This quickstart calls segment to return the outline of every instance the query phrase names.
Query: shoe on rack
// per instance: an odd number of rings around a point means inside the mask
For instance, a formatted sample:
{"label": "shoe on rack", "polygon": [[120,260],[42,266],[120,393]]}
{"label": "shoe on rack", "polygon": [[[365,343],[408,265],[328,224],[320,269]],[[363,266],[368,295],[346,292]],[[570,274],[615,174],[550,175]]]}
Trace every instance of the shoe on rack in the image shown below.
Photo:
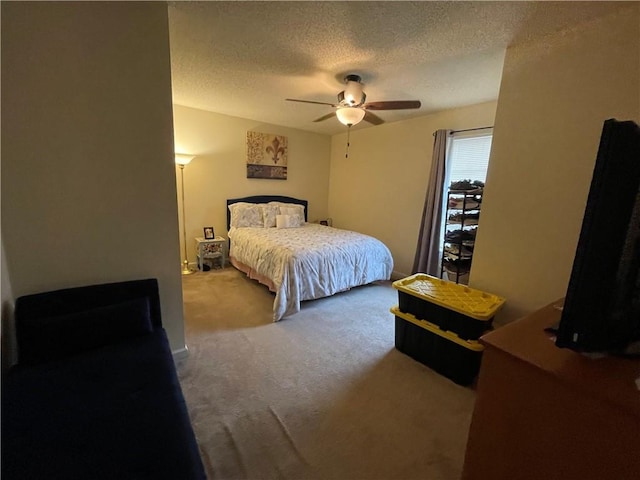
{"label": "shoe on rack", "polygon": [[471,180],[459,180],[461,181],[452,182],[450,186],[450,190],[470,190],[475,187],[472,187]]}
{"label": "shoe on rack", "polygon": [[467,230],[458,229],[446,233],[445,237],[445,241],[453,243],[459,242],[465,240],[469,240],[474,239]]}
{"label": "shoe on rack", "polygon": [[461,210],[463,209],[468,211],[471,210],[475,210],[479,209],[480,205],[480,201],[477,200],[476,197],[470,197],[461,197],[457,198],[453,197],[449,199],[448,208],[453,209]]}
{"label": "shoe on rack", "polygon": [[[478,220],[480,215],[477,211],[472,213],[455,213],[449,215],[448,220],[453,223],[460,223],[464,220],[476,220],[475,224],[477,224],[477,220]],[[466,224],[472,224],[470,222]]]}
{"label": "shoe on rack", "polygon": [[464,231],[467,239],[471,240],[475,240],[477,232],[477,226],[473,226],[473,228],[470,228]]}
{"label": "shoe on rack", "polygon": [[472,258],[473,250],[463,245],[461,249],[458,244],[450,244],[444,246],[444,254],[446,258],[453,260],[461,260],[468,259]]}
{"label": "shoe on rack", "polygon": [[469,259],[452,260],[452,259],[445,258],[443,262],[443,266],[448,272],[459,273],[461,274],[469,272],[471,267],[471,260]]}
{"label": "shoe on rack", "polygon": [[[460,225],[466,228],[466,227],[477,226],[479,221],[479,218],[473,218],[465,216],[459,216],[461,217],[454,216],[453,218],[449,218],[447,222],[449,226],[450,225]],[[467,238],[471,238],[469,235]]]}
{"label": "shoe on rack", "polygon": [[484,182],[477,180],[463,180],[452,182],[449,188],[450,190],[465,191],[480,189],[484,188]]}
{"label": "shoe on rack", "polygon": [[446,233],[445,237],[445,241],[448,242],[458,242],[463,239],[462,238],[463,230],[459,229],[458,230],[454,230]]}

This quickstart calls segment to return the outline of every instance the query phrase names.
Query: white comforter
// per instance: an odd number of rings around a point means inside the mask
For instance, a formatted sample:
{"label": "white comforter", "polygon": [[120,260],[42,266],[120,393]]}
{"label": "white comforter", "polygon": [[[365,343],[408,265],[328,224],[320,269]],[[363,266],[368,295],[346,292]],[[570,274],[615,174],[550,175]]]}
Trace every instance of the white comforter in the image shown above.
{"label": "white comforter", "polygon": [[231,240],[230,256],[253,269],[259,274],[267,277],[273,281],[276,295],[273,307],[274,322],[299,311],[301,301],[320,298],[379,280],[389,280],[393,267],[393,260],[389,250],[382,242],[370,236],[350,231],[308,223],[298,228],[233,228],[228,232]]}

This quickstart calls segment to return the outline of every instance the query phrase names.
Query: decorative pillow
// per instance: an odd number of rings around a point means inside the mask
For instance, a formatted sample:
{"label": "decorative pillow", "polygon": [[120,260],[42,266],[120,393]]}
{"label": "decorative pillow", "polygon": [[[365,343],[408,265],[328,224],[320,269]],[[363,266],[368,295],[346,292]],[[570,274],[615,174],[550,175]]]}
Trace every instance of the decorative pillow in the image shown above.
{"label": "decorative pillow", "polygon": [[300,227],[301,225],[298,215],[276,215],[276,226],[278,229],[287,228],[293,228]]}
{"label": "decorative pillow", "polygon": [[266,204],[260,204],[262,211],[264,226],[266,228],[276,227],[276,217],[279,213],[279,209],[278,206]]}
{"label": "decorative pillow", "polygon": [[235,225],[233,224],[236,216],[236,211],[240,210],[239,209],[252,206],[253,204],[246,202],[238,202],[233,204],[228,205],[228,209],[230,213],[230,227]]}
{"label": "decorative pillow", "polygon": [[[297,210],[301,215],[304,220],[304,216],[305,208],[303,205],[292,203],[288,203],[273,201],[274,202],[269,202],[268,206],[269,205],[274,205],[280,208],[292,208],[297,209]],[[284,214],[281,211],[280,214]]]}
{"label": "decorative pillow", "polygon": [[285,215],[297,216],[299,219],[299,223],[302,224],[304,223],[304,208],[302,205],[288,204],[279,206],[280,214]]}
{"label": "decorative pillow", "polygon": [[264,223],[263,219],[262,210],[260,206],[256,204],[249,204],[248,206],[235,204],[230,206],[231,217],[231,227],[263,227]]}
{"label": "decorative pillow", "polygon": [[250,207],[256,204],[245,202],[238,202],[236,203],[230,204],[228,207],[229,211],[233,214],[235,210],[236,209],[246,207]]}
{"label": "decorative pillow", "polygon": [[153,331],[150,315],[149,301],[145,296],[133,300],[69,314],[38,319],[38,329],[30,332],[20,345],[21,356],[25,359],[24,363],[31,364],[62,358],[73,354],[119,342],[128,338],[148,334]]}

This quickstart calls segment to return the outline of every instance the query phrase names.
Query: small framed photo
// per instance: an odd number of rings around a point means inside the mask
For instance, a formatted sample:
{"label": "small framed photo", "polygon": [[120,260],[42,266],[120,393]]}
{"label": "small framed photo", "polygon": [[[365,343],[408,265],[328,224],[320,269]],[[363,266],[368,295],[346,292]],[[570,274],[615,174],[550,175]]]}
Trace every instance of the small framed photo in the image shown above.
{"label": "small framed photo", "polygon": [[212,227],[204,227],[204,238],[207,239],[214,239],[215,237],[214,232],[214,228]]}

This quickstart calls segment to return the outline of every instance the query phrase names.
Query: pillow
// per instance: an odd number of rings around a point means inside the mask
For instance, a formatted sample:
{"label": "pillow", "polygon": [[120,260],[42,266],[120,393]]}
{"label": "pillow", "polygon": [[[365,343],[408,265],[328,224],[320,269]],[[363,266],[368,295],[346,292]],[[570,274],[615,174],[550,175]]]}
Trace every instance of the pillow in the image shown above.
{"label": "pillow", "polygon": [[276,226],[278,229],[287,228],[294,228],[302,226],[298,215],[276,215]]}
{"label": "pillow", "polygon": [[234,204],[230,206],[231,218],[231,227],[263,227],[264,223],[263,219],[262,210],[260,206],[256,204],[240,205]]}
{"label": "pillow", "polygon": [[288,204],[279,206],[280,214],[285,215],[298,216],[300,224],[304,223],[304,208],[302,205]]}
{"label": "pillow", "polygon": [[228,207],[230,214],[230,222],[230,226],[233,226],[234,217],[237,217],[237,212],[238,212],[243,209],[248,207],[252,207],[256,204],[252,203],[246,202],[237,202],[232,204],[228,205]]}
{"label": "pillow", "polygon": [[264,204],[260,204],[262,210],[263,220],[263,224],[264,228],[276,227],[276,217],[279,213],[279,208],[275,205]]}
{"label": "pillow", "polygon": [[303,205],[292,203],[288,203],[273,201],[274,202],[269,202],[268,206],[269,205],[274,205],[280,208],[292,208],[297,209],[297,210],[302,216],[304,218],[305,207]]}
{"label": "pillow", "polygon": [[254,205],[256,204],[245,202],[238,202],[228,205],[228,208],[232,215],[234,213],[235,209],[245,207],[249,207]]}
{"label": "pillow", "polygon": [[150,316],[149,302],[146,296],[128,301],[68,314],[32,320],[29,330],[23,337],[19,346],[21,363],[32,364],[66,357],[73,354],[119,342],[128,338],[152,333],[153,329]]}

